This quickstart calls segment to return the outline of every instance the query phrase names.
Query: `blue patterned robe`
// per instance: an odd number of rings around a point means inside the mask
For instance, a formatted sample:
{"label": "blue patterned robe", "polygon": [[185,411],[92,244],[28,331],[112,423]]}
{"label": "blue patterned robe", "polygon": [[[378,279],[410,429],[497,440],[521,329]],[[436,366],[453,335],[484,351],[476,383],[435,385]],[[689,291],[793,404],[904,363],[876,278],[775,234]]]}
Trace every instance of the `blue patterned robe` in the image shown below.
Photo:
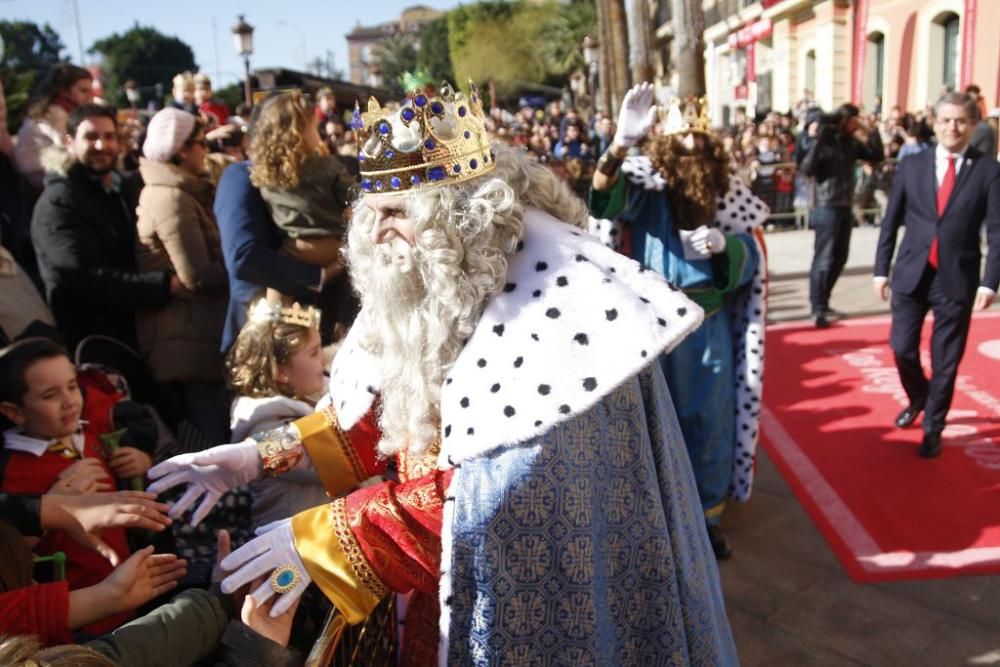
{"label": "blue patterned robe", "polygon": [[701,521],[701,508],[670,394],[658,364],[651,364],[588,410],[527,443],[463,463],[453,478],[450,493],[456,500],[451,547],[451,595],[446,601],[450,622],[441,650],[449,665],[571,665],[575,666],[732,665],[739,664],[725,613],[715,560]]}

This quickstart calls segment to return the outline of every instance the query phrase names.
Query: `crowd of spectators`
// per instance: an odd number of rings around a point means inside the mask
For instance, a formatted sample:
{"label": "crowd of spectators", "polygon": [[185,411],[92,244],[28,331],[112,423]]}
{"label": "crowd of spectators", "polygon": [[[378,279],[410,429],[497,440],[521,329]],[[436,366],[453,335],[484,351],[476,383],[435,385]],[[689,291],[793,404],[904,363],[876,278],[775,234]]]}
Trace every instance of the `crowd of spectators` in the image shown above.
{"label": "crowd of spectators", "polygon": [[[41,656],[49,665],[78,650],[92,652],[93,664],[144,664],[142,657],[164,651],[165,633],[192,637],[187,653],[247,665],[289,660],[293,611],[273,619],[248,598],[230,599],[210,586],[214,555],[246,540],[252,524],[275,519],[322,494],[314,476],[282,487],[241,491],[226,497],[222,512],[198,528],[165,516],[166,507],[141,491],[149,465],[177,453],[219,444],[262,424],[258,407],[272,404],[289,420],[311,410],[323,383],[320,347],[341,338],[357,310],[339,254],[358,170],[358,143],[331,90],[321,88],[312,99],[296,91],[272,95],[254,109],[230,109],[213,94],[208,76],[183,72],[174,77],[171,103],[152,115],[114,109],[92,98],[90,71],[67,64],[55,67],[44,80],[15,139],[7,131],[6,107],[0,87],[0,341],[0,412],[5,420],[0,476],[4,554],[0,561],[0,634],[37,634],[38,641],[0,641],[0,664]],[[787,114],[772,112],[753,120],[740,112],[721,134],[736,171],[770,204],[776,218],[807,206],[808,185],[797,169],[806,139],[821,131],[822,113],[806,100]],[[489,112],[495,138],[531,153],[585,193],[595,164],[616,133],[609,114],[584,112],[557,102]],[[893,162],[931,146],[932,109],[907,114],[896,108],[861,114],[858,135],[880,134],[886,161],[860,165],[854,202],[863,218],[882,205],[890,186]],[[268,292],[267,307],[314,305],[323,313],[317,330],[282,331],[247,316],[257,299]],[[295,627],[314,628],[323,603],[312,601]],[[57,551],[69,558],[35,585],[40,562],[58,564]],[[178,586],[190,590],[168,602],[161,596]],[[43,538],[26,543],[18,534]]]}

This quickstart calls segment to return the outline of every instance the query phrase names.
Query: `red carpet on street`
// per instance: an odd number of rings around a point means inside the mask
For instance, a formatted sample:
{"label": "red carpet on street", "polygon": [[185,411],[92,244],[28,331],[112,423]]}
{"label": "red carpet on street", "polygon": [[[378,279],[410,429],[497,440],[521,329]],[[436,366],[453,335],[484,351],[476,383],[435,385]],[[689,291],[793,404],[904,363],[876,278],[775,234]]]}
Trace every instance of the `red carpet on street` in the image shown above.
{"label": "red carpet on street", "polygon": [[[944,450],[939,459],[922,459],[916,454],[922,435],[919,421],[906,431],[893,427],[895,416],[907,404],[888,345],[889,317],[845,320],[823,331],[810,323],[786,323],[769,326],[764,405],[761,423],[763,445],[854,581],[865,582],[947,577],[970,574],[1000,573],[1000,312],[975,314],[943,440]],[[929,368],[929,336],[931,321],[928,317],[923,344],[924,366]]]}

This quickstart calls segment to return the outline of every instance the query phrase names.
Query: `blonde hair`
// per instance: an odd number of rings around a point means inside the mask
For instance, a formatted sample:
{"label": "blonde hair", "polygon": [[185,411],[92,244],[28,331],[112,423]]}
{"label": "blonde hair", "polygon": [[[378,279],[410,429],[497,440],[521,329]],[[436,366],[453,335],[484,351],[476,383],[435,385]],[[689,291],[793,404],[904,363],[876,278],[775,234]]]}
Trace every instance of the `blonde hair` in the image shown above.
{"label": "blonde hair", "polygon": [[109,658],[86,646],[67,644],[43,649],[41,641],[36,636],[8,636],[0,635],[0,665],[7,667],[117,667],[116,663]]}
{"label": "blonde hair", "polygon": [[465,183],[413,190],[400,199],[402,207],[415,226],[410,271],[387,279],[394,271],[381,260],[386,250],[372,243],[370,235],[376,216],[363,202],[354,207],[347,256],[354,285],[364,305],[357,322],[361,345],[379,359],[383,376],[379,422],[383,437],[378,449],[387,456],[406,449],[415,453],[425,452],[439,435],[441,384],[468,338],[473,334],[487,300],[505,286],[509,259],[523,235],[523,216],[526,205],[538,208],[566,222],[582,227],[587,221],[587,208],[556,175],[519,152],[496,146],[496,168],[491,174]]}
{"label": "blonde hair", "polygon": [[172,87],[175,91],[178,88],[187,88],[194,85],[194,79],[192,73],[188,71],[185,71],[174,76],[172,80]]}
{"label": "blonde hair", "polygon": [[309,338],[310,327],[282,322],[257,322],[247,321],[226,358],[226,368],[229,387],[240,395],[253,398],[264,398],[279,395],[293,397],[297,394],[292,388],[278,381],[278,367],[288,362],[292,355],[304,348]]}
{"label": "blonde hair", "polygon": [[314,116],[314,107],[300,91],[279,94],[264,101],[259,114],[252,128],[249,151],[252,159],[250,177],[253,184],[259,188],[291,189],[299,185],[301,166],[310,153],[303,136]]}

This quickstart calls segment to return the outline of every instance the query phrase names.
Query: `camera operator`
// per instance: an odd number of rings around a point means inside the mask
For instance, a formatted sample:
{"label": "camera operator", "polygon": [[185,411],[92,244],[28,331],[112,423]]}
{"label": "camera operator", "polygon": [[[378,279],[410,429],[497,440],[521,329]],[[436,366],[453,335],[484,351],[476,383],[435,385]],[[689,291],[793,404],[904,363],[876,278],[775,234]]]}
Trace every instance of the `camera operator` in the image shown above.
{"label": "camera operator", "polygon": [[852,208],[855,184],[855,162],[860,159],[874,163],[880,162],[885,154],[878,129],[866,127],[859,115],[858,107],[845,103],[833,114],[824,114],[808,126],[807,136],[802,145],[804,152],[799,166],[803,175],[813,180],[813,207],[809,221],[815,230],[814,255],[810,272],[810,301],[812,317],[816,326],[822,328],[829,327],[829,319],[833,314],[829,307],[829,298],[847,260],[853,223]]}

